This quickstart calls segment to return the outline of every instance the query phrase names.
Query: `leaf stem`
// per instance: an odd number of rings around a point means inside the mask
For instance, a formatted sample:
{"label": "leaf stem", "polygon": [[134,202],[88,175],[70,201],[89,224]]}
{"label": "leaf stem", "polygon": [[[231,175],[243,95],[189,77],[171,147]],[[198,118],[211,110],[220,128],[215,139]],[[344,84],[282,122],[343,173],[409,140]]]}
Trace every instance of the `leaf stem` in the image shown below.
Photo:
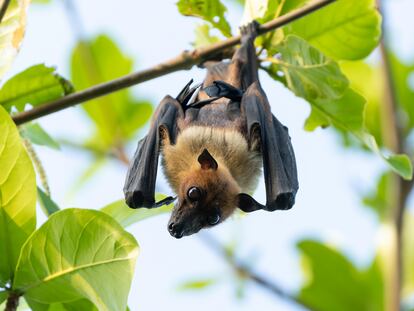
{"label": "leaf stem", "polygon": [[[239,35],[217,43],[210,46],[190,51],[184,51],[177,56],[148,69],[140,71],[121,77],[117,79],[96,85],[84,90],[66,96],[60,99],[36,107],[32,109],[15,115],[13,119],[18,125],[41,117],[67,108],[94,98],[109,94],[122,89],[174,72],[181,70],[188,70],[194,65],[203,63],[205,61],[214,57],[223,58],[224,56],[219,54],[240,43],[241,36]],[[289,23],[322,8],[338,0],[318,0],[260,26],[258,33],[263,34]]]}

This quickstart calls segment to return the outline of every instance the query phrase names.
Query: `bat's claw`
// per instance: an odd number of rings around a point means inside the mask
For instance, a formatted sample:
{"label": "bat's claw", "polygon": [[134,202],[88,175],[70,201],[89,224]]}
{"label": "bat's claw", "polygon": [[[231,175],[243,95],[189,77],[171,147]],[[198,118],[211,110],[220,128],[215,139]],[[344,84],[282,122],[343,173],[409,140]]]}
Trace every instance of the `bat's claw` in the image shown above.
{"label": "bat's claw", "polygon": [[248,40],[254,40],[257,36],[260,25],[257,21],[253,20],[253,21],[249,23],[246,25],[240,27],[240,33],[241,31],[242,40],[241,38],[242,43]]}

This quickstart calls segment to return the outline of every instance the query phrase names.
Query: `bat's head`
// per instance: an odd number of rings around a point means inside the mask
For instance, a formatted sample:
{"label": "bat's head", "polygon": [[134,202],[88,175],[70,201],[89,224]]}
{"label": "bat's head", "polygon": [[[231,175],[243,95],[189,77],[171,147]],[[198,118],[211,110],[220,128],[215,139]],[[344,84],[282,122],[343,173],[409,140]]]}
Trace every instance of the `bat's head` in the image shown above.
{"label": "bat's head", "polygon": [[205,149],[198,157],[198,163],[186,173],[180,186],[178,196],[178,201],[173,210],[168,226],[168,230],[172,236],[179,238],[193,234],[204,228],[211,227],[222,222],[231,215],[237,206],[240,189],[237,183],[224,165],[219,166],[217,162],[208,151]]}

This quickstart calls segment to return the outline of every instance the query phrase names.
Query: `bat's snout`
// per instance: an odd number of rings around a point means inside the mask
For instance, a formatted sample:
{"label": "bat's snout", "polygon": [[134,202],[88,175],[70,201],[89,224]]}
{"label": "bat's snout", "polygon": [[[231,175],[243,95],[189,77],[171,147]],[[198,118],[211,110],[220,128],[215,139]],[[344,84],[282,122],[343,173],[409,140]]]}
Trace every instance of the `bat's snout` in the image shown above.
{"label": "bat's snout", "polygon": [[168,226],[168,230],[171,235],[172,236],[178,239],[182,238],[184,234],[184,225],[182,224],[171,222],[170,222]]}

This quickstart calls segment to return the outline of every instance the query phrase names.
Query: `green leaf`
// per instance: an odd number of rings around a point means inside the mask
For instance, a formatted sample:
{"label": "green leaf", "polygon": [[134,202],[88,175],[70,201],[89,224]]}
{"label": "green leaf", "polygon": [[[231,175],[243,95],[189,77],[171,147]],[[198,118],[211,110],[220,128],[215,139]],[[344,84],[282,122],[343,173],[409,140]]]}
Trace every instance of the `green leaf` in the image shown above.
{"label": "green leaf", "polygon": [[414,71],[414,63],[412,62],[407,64],[403,62],[394,55],[390,54],[391,68],[393,80],[395,88],[396,98],[399,105],[402,109],[407,117],[406,119],[402,118],[403,124],[401,124],[402,128],[405,129],[405,133],[408,133],[410,129],[414,128],[414,108],[412,103],[414,102],[414,89],[413,85]]}
{"label": "green leaf", "polygon": [[288,87],[298,96],[302,97],[308,100],[323,99],[336,99],[341,97],[344,93],[348,86],[348,80],[342,73],[338,64],[334,61],[326,57],[318,50],[309,45],[306,41],[296,36],[290,35],[277,47],[281,54],[280,59],[273,59],[275,68],[271,71],[276,72],[279,68],[284,74],[284,78]]}
{"label": "green leaf", "polygon": [[243,25],[248,23],[254,20],[262,24],[277,17],[277,13],[281,4],[279,0],[246,0],[245,3],[243,16],[241,24]]}
{"label": "green leaf", "polygon": [[0,79],[2,79],[5,73],[10,67],[19,50],[22,41],[24,36],[26,26],[27,10],[30,0],[11,0],[7,10],[0,24],[0,57],[1,61],[0,66]]}
{"label": "green leaf", "polygon": [[36,182],[34,169],[26,150],[22,143],[17,129],[14,123],[6,111],[0,106],[0,217],[0,258],[0,287],[13,278],[15,267],[23,244],[31,233],[35,230],[36,222]]}
{"label": "green leaf", "polygon": [[95,210],[73,209],[65,209],[54,214],[34,233],[24,245],[16,271],[13,288],[22,291],[27,298],[42,303],[48,304],[60,302],[68,302],[84,298],[93,302],[98,309],[104,311],[110,311],[125,310],[136,259],[138,252],[138,246],[134,237],[125,231],[115,220],[103,213]]}
{"label": "green leaf", "polygon": [[[159,215],[170,212],[173,208],[173,204],[163,206],[158,208],[148,209],[132,209],[127,206],[124,200],[120,200],[112,203],[102,208],[101,211],[109,215],[117,221],[124,227],[127,227],[135,223],[151,217]],[[156,195],[156,201],[160,200],[166,196]]]}
{"label": "green leaf", "polygon": [[42,146],[46,146],[56,150],[60,150],[60,145],[37,123],[30,123],[28,124],[23,126],[21,133],[23,137],[29,140],[34,144],[40,145]]}
{"label": "green leaf", "polygon": [[193,280],[184,282],[178,286],[178,290],[182,291],[186,291],[203,290],[208,288],[216,284],[218,279],[208,278],[206,279]]}
{"label": "green leaf", "polygon": [[393,176],[390,172],[386,172],[380,176],[379,180],[375,188],[371,192],[364,196],[363,200],[363,204],[369,207],[378,215],[379,219],[384,220],[388,214],[390,206],[392,206],[391,198],[388,194],[389,185],[392,180]]}
{"label": "green leaf", "polygon": [[0,291],[0,304],[4,302],[6,300],[8,296],[8,292],[6,291]]}
{"label": "green leaf", "polygon": [[384,97],[382,92],[377,90],[382,90],[384,84],[382,71],[379,66],[370,65],[361,61],[356,62],[341,62],[341,68],[347,77],[349,78],[351,87],[365,97],[366,103],[364,113],[364,125],[368,132],[374,136],[379,146],[383,146],[382,120],[381,111]]}
{"label": "green leaf", "polygon": [[43,304],[26,298],[26,300],[32,311],[97,311],[97,309],[94,305],[93,303],[86,299],[82,299],[73,301],[67,303],[63,303]]}
{"label": "green leaf", "polygon": [[200,18],[206,21],[211,23],[214,27],[220,30],[224,36],[229,37],[231,36],[231,28],[225,17],[227,9],[219,0],[180,0],[177,2],[177,6],[180,13],[185,16],[192,16]]}
{"label": "green leaf", "polygon": [[[152,107],[151,103],[145,100],[135,99],[131,94],[130,90],[123,90],[100,98],[89,101],[82,105],[96,127],[96,132],[94,136],[89,139],[99,146],[101,150],[109,150],[124,144],[127,141],[134,136],[138,129],[144,126],[150,118],[152,111]],[[101,35],[97,37],[89,42],[83,41],[78,43],[73,52],[71,62],[71,74],[73,83],[77,89],[83,89],[99,83],[114,79],[129,73],[132,71],[132,61],[129,57],[125,56],[117,46],[109,37]]]}
{"label": "green leaf", "polygon": [[9,79],[0,90],[0,104],[9,111],[14,107],[19,111],[23,111],[26,104],[31,104],[33,107],[59,98],[73,92],[73,88],[69,81],[68,81],[56,73],[56,69],[53,67],[46,67],[43,63],[29,68]]}
{"label": "green leaf", "polygon": [[381,33],[381,17],[376,9],[374,0],[339,0],[319,10],[296,21],[284,28],[287,33],[294,33],[306,40],[315,47],[319,49],[328,56],[335,59],[345,59],[352,60],[361,59],[370,54],[372,50],[376,47],[379,41]]}
{"label": "green leaf", "polygon": [[306,280],[299,294],[300,299],[313,309],[323,311],[375,310],[378,311],[384,310],[383,301],[383,283],[381,273],[378,265],[375,261],[367,270],[360,270],[353,265],[349,260],[336,250],[315,241],[306,240],[300,242],[298,246],[304,257],[304,265]]}
{"label": "green leaf", "polygon": [[195,40],[194,44],[195,48],[198,48],[210,45],[220,41],[220,39],[216,36],[212,36],[210,33],[211,28],[209,24],[203,24],[198,26],[197,26],[195,30]]}
{"label": "green leaf", "polygon": [[49,216],[56,212],[60,211],[60,209],[59,207],[41,188],[37,187],[38,199],[39,202],[42,208],[45,213],[45,215]]}

